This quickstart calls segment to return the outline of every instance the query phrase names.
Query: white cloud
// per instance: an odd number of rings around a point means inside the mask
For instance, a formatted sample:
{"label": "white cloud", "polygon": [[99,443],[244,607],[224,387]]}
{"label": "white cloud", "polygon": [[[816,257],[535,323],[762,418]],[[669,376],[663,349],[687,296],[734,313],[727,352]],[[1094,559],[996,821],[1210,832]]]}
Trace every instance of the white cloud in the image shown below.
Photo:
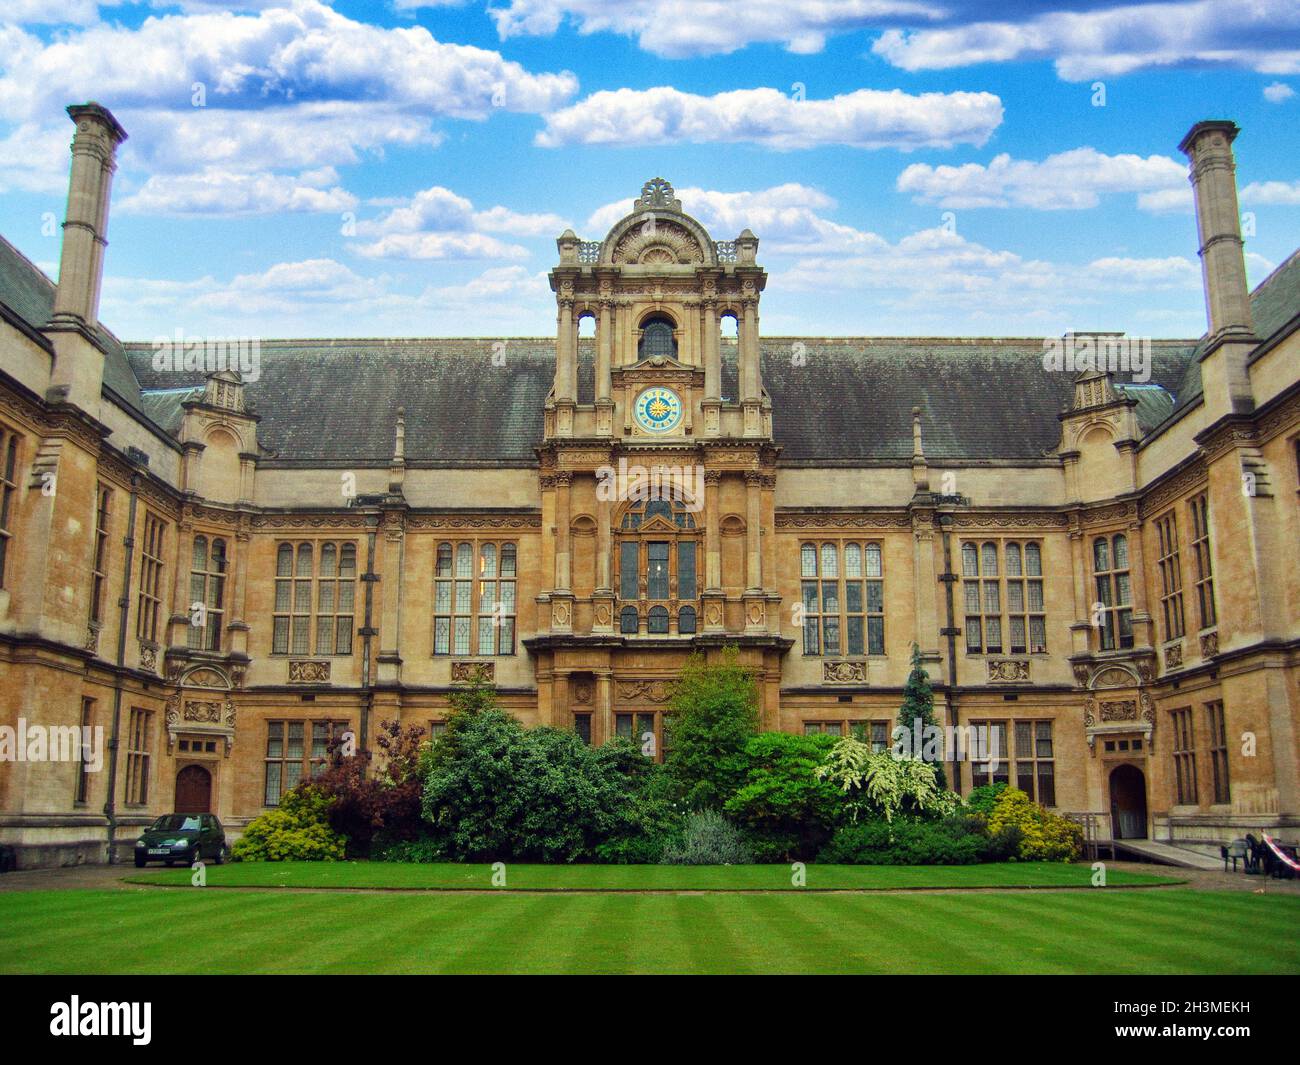
{"label": "white cloud", "polygon": [[1295,206],[1300,205],[1300,181],[1285,182],[1281,181],[1251,182],[1241,190],[1240,198],[1242,203],[1254,206]]}
{"label": "white cloud", "polygon": [[[150,16],[138,28],[104,23],[61,29],[47,39],[0,19],[0,123],[10,124],[0,150],[0,182],[3,186],[51,192],[66,187],[70,127],[63,109],[68,100],[98,99],[112,108],[131,136],[120,153],[124,184],[166,173],[199,177],[212,169],[250,174],[353,164],[388,147],[435,146],[446,136],[433,125],[440,119],[485,120],[499,111],[541,113],[566,103],[578,89],[572,73],[534,73],[490,50],[441,42],[419,25],[391,29],[349,19],[318,0],[290,0],[249,13],[217,11],[203,0],[192,0],[186,12]],[[196,106],[194,84],[202,86],[202,106]]]}
{"label": "white cloud", "polygon": [[[947,5],[927,0],[819,0],[810,3],[797,0],[747,0],[740,18],[731,0],[510,0],[506,5],[488,9],[501,38],[553,35],[566,19],[572,20],[583,34],[610,32],[636,38],[641,49],[660,56],[678,58],[734,52],[754,43],[776,43],[799,55],[821,52],[827,37],[878,25],[883,21],[902,19],[928,21],[940,17]],[[416,6],[419,0],[408,0],[407,6]]]}
{"label": "white cloud", "polygon": [[47,0],[5,0],[4,8],[0,13],[0,22],[16,25],[84,25],[98,22],[98,0],[62,0],[56,5]]}
{"label": "white cloud", "polygon": [[435,186],[424,190],[377,219],[360,221],[357,226],[357,236],[371,240],[353,245],[358,254],[373,258],[436,259],[524,259],[529,254],[523,247],[502,241],[487,234],[496,233],[527,237],[559,234],[568,224],[555,214],[523,214],[498,205],[484,211],[476,211],[471,201],[444,187]]}
{"label": "white cloud", "polygon": [[910,165],[897,177],[897,190],[912,195],[915,201],[950,208],[1002,207],[1026,207],[1038,209],[1079,209],[1097,207],[1103,194],[1134,192],[1187,192],[1187,166],[1165,156],[1107,155],[1087,146],[1048,156],[1042,161],[1015,160],[1008,154],[999,154],[987,165],[972,163],[958,166],[918,164]]}
{"label": "white cloud", "polygon": [[1169,188],[1139,193],[1137,204],[1140,210],[1156,213],[1176,212],[1189,214],[1194,208],[1194,197],[1190,184],[1182,188]]}
{"label": "white cloud", "polygon": [[781,150],[836,144],[865,148],[891,147],[906,150],[923,147],[948,147],[961,143],[983,145],[1002,121],[1003,108],[998,96],[983,92],[926,93],[914,96],[900,91],[862,90],[824,100],[799,100],[770,88],[745,89],[704,97],[664,86],[645,90],[600,91],[573,105],[546,115],[546,127],[536,136],[536,143],[549,148],[573,144],[640,145],[676,143],[754,143]]}
{"label": "white cloud", "polygon": [[1261,73],[1300,74],[1300,50],[1278,42],[1294,42],[1296,29],[1300,29],[1300,6],[1292,0],[1196,0],[1185,3],[1152,3],[1123,5],[1104,10],[1044,13],[1022,21],[986,21],[963,26],[915,30],[889,29],[872,45],[872,51],[894,65],[910,71],[966,67],[986,63],[1022,60],[1053,59],[1059,76],[1070,81],[1123,74],[1143,68],[1194,65],[1244,67]]}
{"label": "white cloud", "polygon": [[1266,86],[1262,92],[1265,99],[1271,103],[1282,103],[1296,95],[1295,90],[1285,83],[1279,82],[1273,82]]}
{"label": "white cloud", "polygon": [[154,175],[137,191],[123,200],[115,209],[129,213],[178,215],[193,214],[234,216],[271,213],[320,211],[339,212],[351,210],[357,205],[357,198],[338,185],[338,174],[331,168],[304,172],[296,176],[266,173],[235,173],[217,168],[208,168],[197,173],[182,175]]}

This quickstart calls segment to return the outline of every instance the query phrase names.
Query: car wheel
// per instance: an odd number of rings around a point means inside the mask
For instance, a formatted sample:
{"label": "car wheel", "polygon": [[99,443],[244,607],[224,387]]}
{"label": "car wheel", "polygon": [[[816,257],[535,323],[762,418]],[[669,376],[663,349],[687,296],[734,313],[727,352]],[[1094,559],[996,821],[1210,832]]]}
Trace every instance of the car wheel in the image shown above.
{"label": "car wheel", "polygon": [[146,866],[147,858],[142,855],[135,855],[134,859],[134,863],[137,868],[142,868]]}
{"label": "car wheel", "polygon": [[200,845],[196,844],[193,849],[189,857],[188,864],[192,866],[193,864],[202,860],[202,851]]}
{"label": "car wheel", "polygon": [[165,859],[165,867],[169,868],[173,867],[174,863],[173,859],[167,858],[169,859]]}
{"label": "car wheel", "polygon": [[219,865],[223,865],[225,858],[225,845],[221,844],[217,850],[214,859],[214,864]]}

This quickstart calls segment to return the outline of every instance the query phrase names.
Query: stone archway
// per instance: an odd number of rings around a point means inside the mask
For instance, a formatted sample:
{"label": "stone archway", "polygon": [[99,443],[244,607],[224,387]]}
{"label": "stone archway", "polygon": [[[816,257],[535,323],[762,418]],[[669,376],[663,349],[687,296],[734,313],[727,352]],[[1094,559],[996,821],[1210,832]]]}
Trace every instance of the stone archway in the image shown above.
{"label": "stone archway", "polygon": [[1145,774],[1138,767],[1130,764],[1121,764],[1111,771],[1109,779],[1112,828],[1112,834],[1114,839],[1147,839],[1147,803]]}
{"label": "stone archway", "polygon": [[211,813],[211,800],[212,780],[211,773],[201,765],[192,764],[184,767],[176,774],[175,788],[174,811],[178,813]]}

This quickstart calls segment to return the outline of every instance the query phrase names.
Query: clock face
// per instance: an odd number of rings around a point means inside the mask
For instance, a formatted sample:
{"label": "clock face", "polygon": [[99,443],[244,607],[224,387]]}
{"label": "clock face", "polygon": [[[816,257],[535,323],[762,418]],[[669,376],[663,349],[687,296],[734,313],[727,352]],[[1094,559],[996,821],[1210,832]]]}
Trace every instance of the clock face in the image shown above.
{"label": "clock face", "polygon": [[637,398],[634,405],[634,416],[637,424],[645,431],[656,434],[669,434],[680,426],[683,416],[682,402],[677,394],[671,389],[659,385],[645,389]]}

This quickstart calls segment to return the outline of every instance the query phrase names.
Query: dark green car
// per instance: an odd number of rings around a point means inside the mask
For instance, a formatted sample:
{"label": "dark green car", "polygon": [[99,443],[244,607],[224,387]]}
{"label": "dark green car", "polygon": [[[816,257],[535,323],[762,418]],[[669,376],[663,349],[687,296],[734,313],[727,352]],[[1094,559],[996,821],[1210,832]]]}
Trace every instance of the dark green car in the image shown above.
{"label": "dark green car", "polygon": [[189,864],[208,857],[216,864],[222,864],[227,853],[224,829],[216,816],[210,813],[196,814],[173,814],[161,815],[140,837],[135,844],[134,860],[137,867],[144,867],[149,861],[163,861],[168,867],[178,860]]}

